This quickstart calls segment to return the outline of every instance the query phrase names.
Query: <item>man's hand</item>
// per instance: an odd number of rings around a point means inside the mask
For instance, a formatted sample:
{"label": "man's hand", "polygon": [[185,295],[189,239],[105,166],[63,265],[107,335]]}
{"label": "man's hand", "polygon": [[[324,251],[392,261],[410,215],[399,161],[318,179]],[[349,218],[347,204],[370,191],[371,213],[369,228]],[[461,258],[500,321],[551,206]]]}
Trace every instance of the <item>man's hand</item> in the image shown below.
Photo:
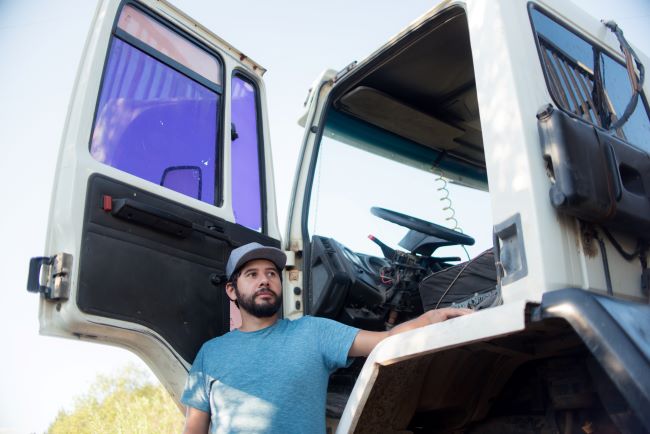
{"label": "man's hand", "polygon": [[464,308],[443,308],[441,309],[431,310],[426,312],[413,320],[402,324],[392,329],[389,333],[389,335],[400,333],[407,330],[397,330],[409,323],[418,321],[422,324],[409,328],[410,329],[415,328],[444,321],[456,317],[468,314],[473,312],[473,310]]}
{"label": "man's hand", "polygon": [[399,325],[386,332],[375,332],[364,330],[359,331],[348,353],[349,357],[368,356],[379,342],[388,337],[391,336],[428,325],[444,321],[448,319],[465,315],[474,312],[470,309],[460,308],[441,308],[443,309],[432,310],[428,311],[414,319]]}

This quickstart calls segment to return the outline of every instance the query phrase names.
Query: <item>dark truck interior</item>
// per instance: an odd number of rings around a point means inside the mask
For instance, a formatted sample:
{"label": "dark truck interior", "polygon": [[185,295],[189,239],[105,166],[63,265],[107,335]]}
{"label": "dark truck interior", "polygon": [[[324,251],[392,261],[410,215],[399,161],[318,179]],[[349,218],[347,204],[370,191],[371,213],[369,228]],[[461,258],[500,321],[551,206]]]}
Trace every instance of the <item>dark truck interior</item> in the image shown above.
{"label": "dark truck interior", "polygon": [[[487,191],[487,178],[475,82],[466,17],[462,7],[448,9],[381,53],[372,61],[360,66],[336,87],[331,97],[323,134],[335,135],[350,144],[378,154],[408,161],[415,160],[435,170],[442,171],[454,182]],[[453,306],[484,308],[499,302],[493,253],[489,251],[463,264],[459,257],[439,256],[436,251],[439,247],[454,245],[474,245],[474,238],[440,225],[384,208],[379,203],[368,212],[408,230],[396,249],[383,243],[378,237],[371,238],[382,250],[383,258],[354,252],[333,238],[314,235],[309,250],[309,298],[307,309],[309,314],[328,317],[363,329],[384,330],[434,308]]]}
{"label": "dark truck interior", "polygon": [[[465,14],[461,8],[451,8],[395,46],[389,48],[365,71],[363,65],[335,91],[326,121],[327,130],[339,136],[365,135],[373,138],[365,142],[372,152],[425,162],[459,183],[487,190],[487,179],[473,67]],[[461,258],[436,257],[435,252],[439,247],[456,244],[473,245],[473,238],[450,230],[442,226],[381,208],[379,204],[370,211],[375,215],[410,230],[399,245],[406,251],[393,249],[374,239],[381,246],[384,258],[355,254],[332,239],[314,237],[311,249],[310,307],[313,314],[326,316],[363,328],[381,330],[408,319],[434,307],[454,305],[461,306],[488,306],[497,299],[495,269],[486,268],[484,276],[472,273],[474,267],[466,269],[453,288],[433,288],[429,285],[419,286],[428,275],[450,269],[447,275],[458,274],[459,269],[451,266]],[[487,284],[476,285],[477,280],[485,280]],[[476,296],[476,288],[482,288],[481,294]]]}
{"label": "dark truck interior", "polygon": [[[416,31],[409,33],[398,43],[377,54],[373,61],[365,63],[343,78],[331,94],[324,122],[323,135],[335,136],[347,144],[374,153],[441,172],[453,182],[485,191],[488,187],[475,81],[466,16],[462,7],[452,7],[425,23]],[[465,263],[458,257],[442,256],[436,252],[440,247],[456,245],[469,246],[474,244],[474,238],[441,225],[385,208],[378,204],[367,212],[408,230],[396,249],[375,237],[369,238],[381,248],[383,257],[357,253],[331,237],[310,234],[311,242],[306,250],[308,292],[305,308],[308,314],[327,317],[364,329],[385,330],[431,309],[452,306],[482,309],[501,303],[492,248]],[[358,360],[349,368],[337,371],[331,378],[328,396],[328,417],[340,417],[363,360]]]}

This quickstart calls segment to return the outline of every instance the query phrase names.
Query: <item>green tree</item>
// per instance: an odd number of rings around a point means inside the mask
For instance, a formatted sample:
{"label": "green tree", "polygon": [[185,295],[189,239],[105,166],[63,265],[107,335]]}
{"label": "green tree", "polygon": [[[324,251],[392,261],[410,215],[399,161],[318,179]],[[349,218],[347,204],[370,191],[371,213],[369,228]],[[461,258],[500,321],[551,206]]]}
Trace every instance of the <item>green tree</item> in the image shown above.
{"label": "green tree", "polygon": [[99,375],[87,392],[76,398],[72,411],[61,410],[48,430],[48,434],[91,433],[177,433],[183,430],[183,415],[164,388],[160,385],[153,384],[146,372],[130,364],[113,375]]}

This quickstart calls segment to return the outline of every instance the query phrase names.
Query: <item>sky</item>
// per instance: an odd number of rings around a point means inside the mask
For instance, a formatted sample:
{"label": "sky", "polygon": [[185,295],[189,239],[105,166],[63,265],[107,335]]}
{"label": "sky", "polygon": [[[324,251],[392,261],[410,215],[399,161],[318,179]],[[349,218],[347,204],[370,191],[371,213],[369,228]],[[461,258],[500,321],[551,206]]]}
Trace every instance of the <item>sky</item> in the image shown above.
{"label": "sky", "polygon": [[[74,397],[85,391],[98,373],[109,373],[129,362],[144,365],[134,355],[122,349],[38,335],[37,296],[25,291],[29,258],[43,254],[52,182],[61,134],[78,64],[96,3],[90,0],[0,0],[0,102],[0,144],[3,154],[0,160],[0,235],[2,242],[0,265],[4,283],[2,288],[4,311],[0,316],[0,339],[3,357],[0,361],[0,434],[43,432],[62,407],[70,407]],[[319,73],[326,68],[340,69],[354,60],[360,60],[437,2],[420,0],[329,1],[325,2],[253,1],[219,2],[176,0],[174,4],[269,70],[265,74],[280,226],[283,231],[296,161],[303,133],[297,124],[308,89]],[[630,41],[650,55],[650,3],[646,0],[593,1],[581,0],[579,4],[588,5],[588,12],[599,18],[613,18],[621,25]]]}

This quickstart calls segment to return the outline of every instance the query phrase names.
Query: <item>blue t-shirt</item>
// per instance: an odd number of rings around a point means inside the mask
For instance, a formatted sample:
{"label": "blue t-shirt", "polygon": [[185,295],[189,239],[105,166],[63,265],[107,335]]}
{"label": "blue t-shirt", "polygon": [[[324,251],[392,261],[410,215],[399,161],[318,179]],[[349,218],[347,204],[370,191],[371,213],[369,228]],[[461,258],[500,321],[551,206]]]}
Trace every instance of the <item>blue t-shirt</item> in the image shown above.
{"label": "blue t-shirt", "polygon": [[235,330],[206,342],[199,351],[190,371],[181,401],[185,405],[211,413],[211,433],[270,433],[287,434],[298,433],[313,434],[325,432],[325,412],[328,378],[333,371],[347,364],[349,350],[359,330],[328,319],[307,316],[296,320],[279,320],[272,326],[253,332],[243,332]]}

